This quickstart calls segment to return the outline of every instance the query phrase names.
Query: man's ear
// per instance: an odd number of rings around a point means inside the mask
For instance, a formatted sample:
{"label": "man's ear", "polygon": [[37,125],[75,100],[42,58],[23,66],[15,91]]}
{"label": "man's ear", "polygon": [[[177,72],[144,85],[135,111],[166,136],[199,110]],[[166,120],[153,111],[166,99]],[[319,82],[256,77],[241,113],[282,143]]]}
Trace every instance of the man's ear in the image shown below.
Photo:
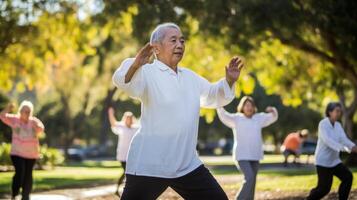
{"label": "man's ear", "polygon": [[159,54],[160,52],[160,50],[158,44],[152,44],[153,48],[153,53],[155,54]]}

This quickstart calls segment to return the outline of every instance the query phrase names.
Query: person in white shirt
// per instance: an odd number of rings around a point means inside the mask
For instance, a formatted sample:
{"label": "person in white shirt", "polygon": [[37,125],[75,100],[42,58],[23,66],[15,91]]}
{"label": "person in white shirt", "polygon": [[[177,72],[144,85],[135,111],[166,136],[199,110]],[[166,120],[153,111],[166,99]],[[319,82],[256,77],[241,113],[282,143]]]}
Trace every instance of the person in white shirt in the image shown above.
{"label": "person in white shirt", "polygon": [[[157,199],[169,186],[185,199],[228,199],[223,190],[199,158],[196,150],[200,107],[215,108],[226,105],[234,99],[234,84],[239,76],[243,63],[239,57],[234,57],[226,67],[226,77],[215,83],[211,83],[191,70],[178,66],[185,52],[185,40],[179,27],[172,23],[165,23],[157,26],[151,34],[150,43],[145,45],[139,52],[135,58],[124,60],[119,68],[113,75],[113,82],[120,89],[132,97],[141,100],[141,127],[133,139],[128,154],[126,174],[126,182],[121,199]],[[148,63],[153,53],[156,58],[152,63]]]}
{"label": "person in white shirt", "polygon": [[116,120],[114,113],[114,110],[111,106],[108,110],[108,117],[110,122],[111,128],[113,133],[119,136],[118,138],[117,153],[117,160],[120,162],[123,169],[123,174],[119,177],[117,185],[117,189],[115,193],[119,196],[119,188],[123,181],[125,177],[125,173],[127,156],[128,150],[132,139],[139,127],[138,124],[135,124],[135,119],[134,115],[130,112],[125,112],[120,122]]}
{"label": "person in white shirt", "polygon": [[249,96],[244,96],[240,101],[237,109],[237,113],[232,114],[227,112],[222,108],[216,109],[220,120],[227,126],[233,129],[234,138],[233,157],[238,165],[238,167],[242,172],[244,176],[244,181],[240,191],[236,194],[236,199],[243,200],[250,200],[254,199],[256,180],[259,164],[259,160],[263,159],[263,153],[262,128],[266,127],[275,122],[278,118],[278,113],[275,107],[267,107],[265,112],[258,113],[253,98]]}
{"label": "person in white shirt", "polygon": [[325,112],[326,118],[320,121],[318,128],[318,141],[315,153],[315,162],[318,178],[317,186],[311,190],[307,200],[314,200],[321,199],[329,193],[333,180],[333,176],[338,177],[341,181],[338,191],[339,197],[340,200],[347,200],[350,192],[353,176],[349,169],[343,164],[339,156],[341,151],[349,152],[357,152],[357,146],[351,141],[347,137],[341,125],[338,121],[341,116],[341,104],[337,102],[332,102],[328,104]]}

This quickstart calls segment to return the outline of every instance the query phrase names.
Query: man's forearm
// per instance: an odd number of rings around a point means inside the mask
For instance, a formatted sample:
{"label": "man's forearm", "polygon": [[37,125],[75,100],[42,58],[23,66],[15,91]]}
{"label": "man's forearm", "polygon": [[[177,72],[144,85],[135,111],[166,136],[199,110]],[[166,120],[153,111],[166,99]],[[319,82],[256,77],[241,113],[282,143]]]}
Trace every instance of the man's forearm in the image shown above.
{"label": "man's forearm", "polygon": [[130,82],[132,78],[136,72],[141,66],[139,66],[134,62],[130,67],[125,76],[125,83],[126,83]]}

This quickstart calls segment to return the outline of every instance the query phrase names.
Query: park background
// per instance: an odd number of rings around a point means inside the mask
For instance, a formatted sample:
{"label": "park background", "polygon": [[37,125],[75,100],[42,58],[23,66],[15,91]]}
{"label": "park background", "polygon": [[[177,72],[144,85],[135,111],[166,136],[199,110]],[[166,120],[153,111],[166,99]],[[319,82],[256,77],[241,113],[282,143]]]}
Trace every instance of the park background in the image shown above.
{"label": "park background", "polygon": [[[234,55],[244,56],[247,64],[236,86],[236,99],[225,108],[233,113],[242,95],[251,95],[256,101],[259,112],[271,105],[277,107],[280,117],[274,125],[262,130],[267,154],[267,163],[283,162],[277,154],[281,144],[288,133],[306,128],[310,130],[310,141],[316,141],[318,121],[323,118],[326,105],[331,101],[340,101],[343,106],[342,122],[346,132],[351,139],[356,139],[357,108],[357,3],[352,0],[339,1],[263,0],[216,1],[212,0],[189,1],[185,0],[132,0],[128,1],[102,0],[0,0],[0,110],[9,102],[19,103],[23,100],[31,100],[35,106],[35,115],[45,123],[45,137],[41,138],[42,158],[39,162],[40,170],[35,172],[35,191],[93,185],[93,180],[97,183],[114,183],[119,170],[119,164],[114,161],[106,161],[114,158],[117,141],[117,136],[111,133],[107,112],[109,106],[114,106],[118,120],[127,109],[140,118],[140,103],[131,99],[112,85],[111,76],[123,59],[135,56],[136,52],[149,40],[150,33],[157,24],[165,22],[175,22],[180,26],[186,38],[186,52],[180,65],[193,70],[211,81],[216,81],[224,76],[224,67]],[[198,148],[201,155],[212,156],[231,155],[233,132],[221,123],[213,110],[202,109],[199,129]],[[276,185],[258,186],[258,191],[290,191],[298,196],[305,194],[316,182],[313,166],[287,170],[279,174],[280,168],[261,173],[261,177],[279,178]],[[0,173],[0,193],[7,194],[11,180],[11,164],[8,155],[11,130],[0,122],[0,164],[4,170],[10,171]],[[238,174],[231,159],[216,160],[206,159],[215,174]],[[90,176],[81,176],[77,181],[72,178],[80,170],[98,170]],[[240,181],[233,181],[229,187],[233,192],[239,189]],[[292,181],[291,186],[278,185],[287,180]],[[354,155],[348,159],[353,165]],[[57,174],[67,170],[68,174]]]}

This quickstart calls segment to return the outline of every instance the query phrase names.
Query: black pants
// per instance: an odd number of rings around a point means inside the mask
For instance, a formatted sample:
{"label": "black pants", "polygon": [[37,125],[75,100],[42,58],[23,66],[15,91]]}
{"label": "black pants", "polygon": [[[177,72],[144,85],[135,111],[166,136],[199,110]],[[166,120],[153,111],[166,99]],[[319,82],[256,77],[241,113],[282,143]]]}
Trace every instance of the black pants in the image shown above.
{"label": "black pants", "polygon": [[308,197],[306,198],[309,200],[315,200],[323,198],[323,197],[329,193],[333,180],[334,175],[338,177],[341,181],[341,183],[338,190],[339,198],[341,200],[347,200],[349,195],[352,183],[353,177],[352,173],[350,171],[346,166],[341,163],[334,167],[330,168],[320,166],[316,166],[317,170],[318,178],[318,184],[316,188],[312,189]]}
{"label": "black pants", "polygon": [[130,175],[128,174],[126,175],[127,179],[123,194],[121,200],[152,200],[157,199],[169,186],[185,199],[192,200],[210,199],[215,200],[228,200],[228,198],[223,190],[207,168],[202,165],[196,169],[188,174],[178,178],[161,178],[144,176]]}
{"label": "black pants", "polygon": [[13,177],[12,186],[12,196],[14,197],[19,194],[20,188],[22,188],[22,199],[25,200],[29,199],[29,196],[32,189],[33,179],[32,173],[33,169],[36,159],[29,159],[18,156],[11,155],[11,159],[14,167],[15,169],[15,173]]}
{"label": "black pants", "polygon": [[117,185],[117,193],[119,189],[119,187],[122,183],[125,177],[126,163],[125,161],[120,161],[121,165],[123,169],[123,174],[119,177]]}

